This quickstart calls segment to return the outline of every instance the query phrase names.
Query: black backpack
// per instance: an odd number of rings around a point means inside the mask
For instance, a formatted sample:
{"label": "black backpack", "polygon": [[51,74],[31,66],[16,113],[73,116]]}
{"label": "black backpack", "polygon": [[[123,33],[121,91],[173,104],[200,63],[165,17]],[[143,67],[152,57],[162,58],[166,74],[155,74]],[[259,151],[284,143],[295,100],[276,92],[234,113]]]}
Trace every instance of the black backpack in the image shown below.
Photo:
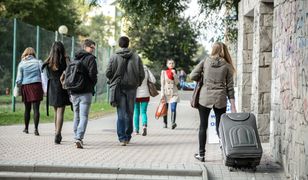
{"label": "black backpack", "polygon": [[65,88],[70,91],[75,92],[81,92],[86,89],[87,74],[87,70],[85,66],[83,65],[82,60],[72,60],[68,65],[65,71],[65,81],[64,79]]}

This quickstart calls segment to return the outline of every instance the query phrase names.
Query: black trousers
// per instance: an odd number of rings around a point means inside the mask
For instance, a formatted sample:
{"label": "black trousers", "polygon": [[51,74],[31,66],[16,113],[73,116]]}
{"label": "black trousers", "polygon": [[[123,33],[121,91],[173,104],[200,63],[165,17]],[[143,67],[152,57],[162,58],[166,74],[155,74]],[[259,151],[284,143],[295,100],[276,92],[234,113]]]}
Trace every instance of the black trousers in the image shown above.
{"label": "black trousers", "polygon": [[[211,108],[209,108],[199,105],[199,109],[198,107],[200,119],[199,136],[199,152],[200,156],[204,156],[205,154],[205,148],[207,136],[208,121],[209,113],[210,115]],[[219,126],[221,115],[226,112],[226,107],[220,109],[213,107],[216,118],[216,131],[219,136]]]}
{"label": "black trousers", "polygon": [[38,102],[24,102],[25,106],[24,118],[25,122],[25,129],[28,129],[30,120],[31,105],[33,105],[34,119],[35,129],[39,128],[38,127],[40,115],[40,110],[39,112],[40,105],[40,101],[36,101]]}

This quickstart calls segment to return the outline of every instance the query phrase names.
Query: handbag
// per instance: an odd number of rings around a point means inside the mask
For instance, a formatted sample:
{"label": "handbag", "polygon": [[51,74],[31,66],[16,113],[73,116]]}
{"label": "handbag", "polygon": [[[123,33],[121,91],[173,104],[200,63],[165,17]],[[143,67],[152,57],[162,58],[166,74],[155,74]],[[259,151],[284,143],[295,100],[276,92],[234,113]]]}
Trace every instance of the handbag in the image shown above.
{"label": "handbag", "polygon": [[196,108],[200,107],[199,106],[199,102],[200,92],[203,85],[203,74],[200,79],[197,83],[194,89],[192,97],[190,103],[191,103],[191,107]]}
{"label": "handbag", "polygon": [[21,94],[21,88],[16,85],[15,86],[13,92],[13,96],[16,97],[20,96]]}
{"label": "handbag", "polygon": [[163,116],[166,116],[168,111],[166,102],[164,99],[162,99],[159,104],[156,110],[155,114],[155,118],[158,119]]}
{"label": "handbag", "polygon": [[158,95],[159,94],[156,88],[155,84],[148,80],[147,83],[149,91],[150,96],[154,97]]}

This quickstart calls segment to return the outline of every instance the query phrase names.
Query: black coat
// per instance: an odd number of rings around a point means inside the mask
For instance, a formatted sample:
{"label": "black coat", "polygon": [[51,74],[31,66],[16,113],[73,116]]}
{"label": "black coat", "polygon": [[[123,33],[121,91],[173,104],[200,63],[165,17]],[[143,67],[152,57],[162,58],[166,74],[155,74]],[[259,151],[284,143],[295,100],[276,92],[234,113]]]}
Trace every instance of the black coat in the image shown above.
{"label": "black coat", "polygon": [[96,58],[94,55],[83,50],[82,50],[78,52],[77,52],[74,60],[78,60],[82,61],[82,63],[87,70],[87,74],[86,78],[87,78],[86,84],[86,88],[81,92],[75,93],[76,92],[71,92],[71,94],[91,93],[94,95],[95,91],[94,92],[94,88],[97,82],[97,73],[98,75],[97,67]]}
{"label": "black coat", "polygon": [[62,107],[71,104],[69,99],[69,95],[67,91],[68,90],[63,89],[60,80],[60,78],[63,72],[66,68],[66,64],[60,64],[60,67],[57,69],[59,70],[53,71],[46,63],[46,67],[49,80],[48,83],[48,97],[49,105],[57,107]]}

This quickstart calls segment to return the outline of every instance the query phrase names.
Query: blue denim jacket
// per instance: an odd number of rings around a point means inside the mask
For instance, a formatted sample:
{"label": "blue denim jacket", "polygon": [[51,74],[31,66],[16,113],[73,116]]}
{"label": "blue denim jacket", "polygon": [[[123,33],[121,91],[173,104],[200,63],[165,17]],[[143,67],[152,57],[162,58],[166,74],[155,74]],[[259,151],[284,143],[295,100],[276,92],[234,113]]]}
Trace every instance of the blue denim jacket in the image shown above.
{"label": "blue denim jacket", "polygon": [[42,61],[37,59],[32,56],[25,57],[27,58],[22,59],[18,66],[17,76],[16,81],[17,85],[31,84],[32,83],[39,82],[43,81],[41,79],[41,73]]}

